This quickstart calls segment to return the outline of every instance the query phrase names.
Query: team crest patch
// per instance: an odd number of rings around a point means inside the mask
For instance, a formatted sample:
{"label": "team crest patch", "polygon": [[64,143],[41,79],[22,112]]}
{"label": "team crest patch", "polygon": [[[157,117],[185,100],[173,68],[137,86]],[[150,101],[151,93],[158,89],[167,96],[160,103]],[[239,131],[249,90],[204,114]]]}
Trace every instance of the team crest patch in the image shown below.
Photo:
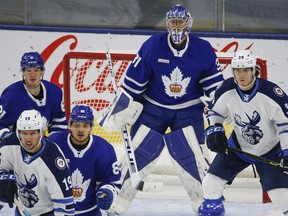
{"label": "team crest patch", "polygon": [[273,90],[277,96],[282,97],[284,96],[284,93],[282,89],[278,87],[274,87]]}
{"label": "team crest patch", "polygon": [[61,170],[65,169],[66,168],[66,164],[63,158],[61,157],[57,157],[55,160],[56,167],[60,169]]}

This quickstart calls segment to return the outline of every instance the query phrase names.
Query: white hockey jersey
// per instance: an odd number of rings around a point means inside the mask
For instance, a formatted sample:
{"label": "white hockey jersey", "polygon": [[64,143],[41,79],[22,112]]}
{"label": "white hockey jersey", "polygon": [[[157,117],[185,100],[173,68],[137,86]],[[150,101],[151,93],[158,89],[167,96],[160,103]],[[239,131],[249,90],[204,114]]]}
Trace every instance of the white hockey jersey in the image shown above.
{"label": "white hockey jersey", "polygon": [[235,82],[233,78],[228,78],[216,91],[212,109],[209,109],[207,113],[207,118],[210,125],[215,125],[215,123],[223,123],[225,119],[230,119],[234,125],[234,131],[236,136],[232,138],[238,140],[234,143],[239,143],[235,146],[245,151],[260,156],[268,153],[279,146],[280,141],[281,150],[288,149],[288,98],[284,91],[277,85],[269,81],[257,78],[253,91],[248,94],[243,93]]}
{"label": "white hockey jersey", "polygon": [[66,159],[57,145],[44,138],[42,140],[42,147],[40,151],[33,155],[28,154],[21,146],[15,132],[12,135],[0,141],[0,171],[7,171],[12,170],[16,177],[19,199],[31,215],[41,215],[41,214],[53,211],[55,216],[74,215],[74,202],[72,192],[72,187],[70,173],[69,169],[66,163]]}

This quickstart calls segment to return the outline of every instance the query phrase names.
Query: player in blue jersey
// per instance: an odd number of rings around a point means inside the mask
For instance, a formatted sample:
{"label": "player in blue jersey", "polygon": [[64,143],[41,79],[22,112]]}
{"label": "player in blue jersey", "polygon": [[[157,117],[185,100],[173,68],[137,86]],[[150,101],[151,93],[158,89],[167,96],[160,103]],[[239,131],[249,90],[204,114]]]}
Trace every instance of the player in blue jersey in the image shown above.
{"label": "player in blue jersey", "polygon": [[70,115],[69,126],[70,132],[59,132],[51,134],[48,138],[58,144],[64,153],[68,161],[68,164],[71,171],[73,188],[73,193],[76,204],[75,207],[75,215],[82,216],[102,216],[100,209],[105,210],[109,209],[112,203],[119,191],[121,186],[120,181],[121,173],[118,164],[116,155],[113,146],[101,137],[91,134],[92,131],[94,118],[92,109],[88,106],[82,105],[76,105],[72,110]]}
{"label": "player in blue jersey", "polygon": [[[135,58],[127,70],[122,88],[119,92],[114,104],[109,109],[113,110],[99,122],[107,130],[121,128],[125,123],[134,124],[131,128],[131,134],[133,145],[136,149],[135,156],[140,173],[145,179],[152,170],[154,164],[165,146],[167,147],[172,159],[176,172],[181,179],[190,198],[193,208],[196,212],[202,200],[202,192],[201,183],[207,164],[204,159],[202,153],[196,154],[199,145],[204,148],[204,126],[203,113],[204,105],[200,99],[204,96],[209,97],[223,80],[220,64],[212,47],[208,41],[199,38],[189,33],[193,22],[190,12],[180,5],[176,5],[166,14],[166,24],[168,32],[152,36],[142,45]],[[124,181],[122,189],[110,211],[120,214],[126,212],[136,194],[132,187],[126,172],[123,167],[122,174]],[[123,108],[122,98],[132,97],[133,101],[143,104],[143,110],[136,122],[130,121],[130,118],[134,119],[141,110],[135,110],[126,112]],[[164,134],[169,127],[172,133]],[[151,133],[158,140],[151,140]],[[122,106],[121,112],[117,112]],[[117,121],[118,116],[121,121]]]}
{"label": "player in blue jersey", "polygon": [[23,80],[14,83],[7,87],[2,93],[0,99],[0,138],[4,137],[11,132],[15,131],[16,121],[20,114],[23,110],[36,109],[45,117],[48,125],[48,132],[50,133],[61,130],[67,130],[67,125],[62,98],[62,91],[59,87],[52,83],[43,79],[45,69],[44,66],[44,62],[41,56],[38,52],[25,52],[22,57],[20,64]]}
{"label": "player in blue jersey", "polygon": [[[288,108],[288,97],[280,87],[269,81],[257,78],[256,59],[250,50],[239,50],[234,55],[232,62],[233,77],[224,81],[222,85],[215,93],[214,102],[206,115],[210,126],[206,130],[206,141],[209,149],[215,152],[218,152],[210,167],[208,172],[203,181],[204,201],[198,211],[200,216],[223,216],[225,212],[223,202],[223,191],[226,183],[232,181],[237,174],[251,164],[255,164],[256,169],[260,177],[260,181],[264,191],[267,191],[272,201],[279,209],[281,213],[276,215],[288,215]],[[248,157],[242,154],[227,151],[226,145],[240,150],[278,162],[282,160],[283,166],[273,166]],[[227,139],[222,125],[225,119],[231,119],[234,124],[232,135]]]}
{"label": "player in blue jersey", "polygon": [[[65,157],[59,147],[50,141],[43,137],[45,120],[37,110],[27,110],[22,112],[17,121],[17,126],[16,133],[13,133],[0,141],[0,210],[7,201],[12,208],[14,200],[15,189],[17,190],[18,202],[17,207],[15,211],[15,215],[20,216],[20,212],[22,208],[17,209],[19,205],[26,209],[31,215],[64,216],[74,215],[74,203],[70,172]],[[11,175],[7,172],[14,173]],[[9,176],[8,180],[5,176]],[[16,183],[11,182],[12,180]]]}

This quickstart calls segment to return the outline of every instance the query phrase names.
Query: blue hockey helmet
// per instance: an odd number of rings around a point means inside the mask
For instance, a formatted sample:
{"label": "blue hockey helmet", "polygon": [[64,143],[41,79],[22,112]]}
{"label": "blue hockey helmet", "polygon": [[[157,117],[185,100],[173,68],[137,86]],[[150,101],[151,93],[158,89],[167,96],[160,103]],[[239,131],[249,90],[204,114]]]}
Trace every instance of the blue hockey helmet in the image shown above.
{"label": "blue hockey helmet", "polygon": [[168,32],[169,32],[172,39],[175,44],[179,44],[190,31],[192,27],[193,21],[193,19],[189,11],[185,9],[185,8],[178,4],[166,13],[166,25]]}
{"label": "blue hockey helmet", "polygon": [[92,125],[93,125],[94,119],[93,111],[92,110],[90,106],[82,105],[76,105],[72,110],[70,116],[70,122],[83,122],[88,123]]}
{"label": "blue hockey helmet", "polygon": [[26,70],[24,69],[35,68],[41,68],[42,71],[44,71],[44,62],[41,56],[38,52],[28,52],[24,53],[21,59],[20,66],[22,71]]}

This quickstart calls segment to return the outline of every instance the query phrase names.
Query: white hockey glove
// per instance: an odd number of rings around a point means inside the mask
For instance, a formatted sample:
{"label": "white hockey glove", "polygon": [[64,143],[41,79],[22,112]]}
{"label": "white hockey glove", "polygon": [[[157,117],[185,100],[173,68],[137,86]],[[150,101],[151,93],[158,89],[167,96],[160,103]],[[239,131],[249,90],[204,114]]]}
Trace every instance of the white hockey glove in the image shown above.
{"label": "white hockey glove", "polygon": [[111,104],[104,112],[102,116],[98,121],[99,125],[103,127],[106,131],[111,132],[116,131],[120,131],[124,125],[133,125],[136,121],[141,113],[143,108],[143,106],[141,103],[133,101],[133,99],[126,91],[121,88],[118,92],[116,96]]}

